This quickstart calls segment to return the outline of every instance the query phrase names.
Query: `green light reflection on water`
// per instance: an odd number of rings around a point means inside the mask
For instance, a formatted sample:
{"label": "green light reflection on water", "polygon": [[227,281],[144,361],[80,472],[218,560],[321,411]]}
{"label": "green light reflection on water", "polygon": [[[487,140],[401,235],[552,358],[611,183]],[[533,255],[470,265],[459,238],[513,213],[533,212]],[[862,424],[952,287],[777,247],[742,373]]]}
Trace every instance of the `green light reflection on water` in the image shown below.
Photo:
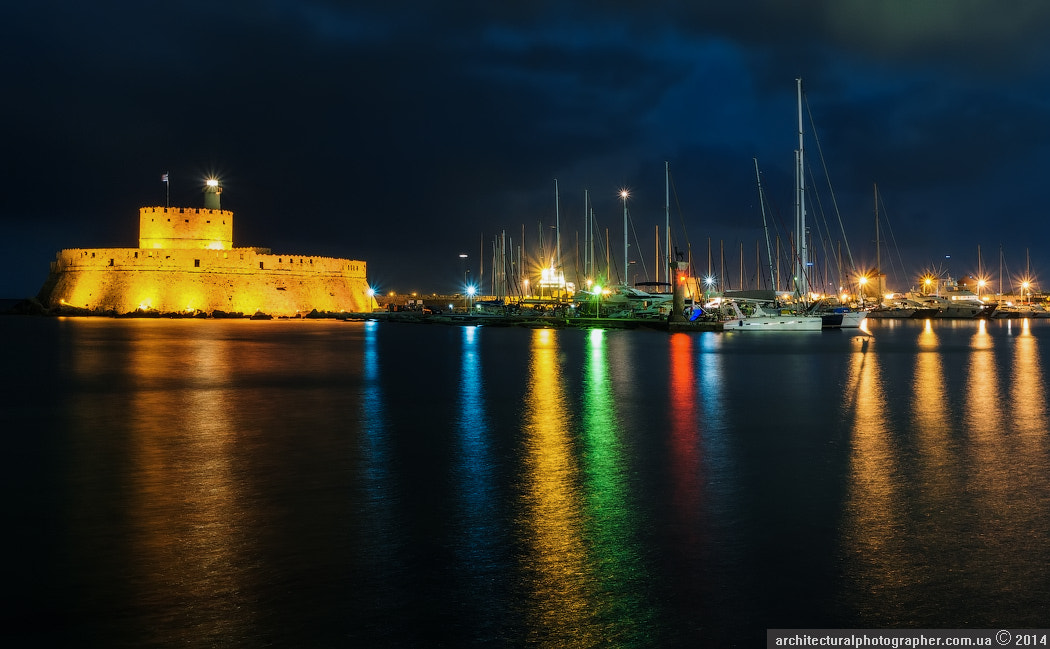
{"label": "green light reflection on water", "polygon": [[584,368],[581,442],[586,529],[591,550],[590,562],[597,588],[594,612],[605,640],[620,646],[638,646],[647,641],[652,625],[652,612],[645,597],[645,571],[636,542],[638,524],[636,512],[631,501],[628,469],[625,465],[622,439],[624,432],[620,424],[609,375],[606,332],[597,329],[590,332],[587,344],[587,360]]}

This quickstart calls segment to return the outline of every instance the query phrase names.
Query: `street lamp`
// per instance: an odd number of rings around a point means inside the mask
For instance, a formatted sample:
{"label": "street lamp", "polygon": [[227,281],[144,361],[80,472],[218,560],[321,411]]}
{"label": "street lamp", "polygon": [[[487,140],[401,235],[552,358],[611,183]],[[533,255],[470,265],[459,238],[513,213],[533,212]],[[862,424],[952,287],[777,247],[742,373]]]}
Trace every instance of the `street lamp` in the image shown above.
{"label": "street lamp", "polygon": [[624,187],[620,192],[623,204],[624,228],[624,270],[623,281],[628,282],[628,217],[626,200],[629,196],[629,191]]}
{"label": "street lamp", "polygon": [[716,280],[713,275],[708,275],[704,277],[705,291],[706,289],[705,298],[705,304],[710,301],[710,293],[714,284]]}
{"label": "street lamp", "polygon": [[472,311],[472,304],[473,298],[476,292],[476,287],[472,285],[466,286],[466,291],[468,298],[468,313]]}

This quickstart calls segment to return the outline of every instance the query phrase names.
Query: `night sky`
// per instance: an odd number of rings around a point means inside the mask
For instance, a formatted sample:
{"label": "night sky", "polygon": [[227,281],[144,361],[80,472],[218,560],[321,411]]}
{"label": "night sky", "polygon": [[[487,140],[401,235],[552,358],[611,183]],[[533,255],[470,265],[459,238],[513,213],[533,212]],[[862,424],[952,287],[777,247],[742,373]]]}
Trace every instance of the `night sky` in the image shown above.
{"label": "night sky", "polygon": [[1050,277],[1046,186],[1050,170],[1050,2],[836,0],[827,2],[406,2],[379,1],[125,2],[78,3],[37,0],[0,5],[1,114],[4,137],[0,207],[0,298],[36,295],[59,248],[137,246],[138,208],[166,202],[161,173],[170,173],[172,206],[201,207],[203,178],[215,173],[224,183],[223,208],[235,211],[234,245],[271,247],[274,252],[362,259],[368,263],[370,281],[382,291],[458,292],[467,266],[476,278],[480,253],[503,230],[535,256],[555,225],[555,178],[559,185],[563,252],[571,279],[577,237],[582,237],[584,189],[590,190],[598,228],[609,231],[615,266],[623,247],[621,187],[629,187],[632,257],[654,273],[654,228],[664,225],[664,161],[670,162],[673,187],[671,218],[676,244],[691,248],[699,273],[706,273],[708,245],[725,251],[731,285],[739,284],[739,250],[752,277],[757,244],[764,239],[752,157],[761,165],[771,222],[787,237],[793,216],[796,125],[795,79],[800,77],[846,236],[841,233],[807,113],[806,158],[818,182],[811,192],[810,222],[830,224],[836,249],[847,244],[859,267],[875,265],[874,184],[881,195],[881,257],[891,288],[907,289],[926,268],[957,276],[977,273],[978,251],[996,283],[1001,254],[1012,280],[1024,272],[1028,255],[1034,276]]}

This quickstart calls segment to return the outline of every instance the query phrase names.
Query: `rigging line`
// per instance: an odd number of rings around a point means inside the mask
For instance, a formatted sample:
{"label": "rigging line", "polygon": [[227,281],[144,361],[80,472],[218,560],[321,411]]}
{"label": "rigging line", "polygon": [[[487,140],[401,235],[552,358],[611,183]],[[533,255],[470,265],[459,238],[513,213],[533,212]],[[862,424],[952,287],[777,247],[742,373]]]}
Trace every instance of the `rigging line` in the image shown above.
{"label": "rigging line", "polygon": [[[689,249],[690,244],[684,219],[684,216],[675,184],[673,175],[669,171],[668,176],[669,176],[671,189],[675,199],[675,203],[682,229],[682,236],[685,245],[681,248],[683,252]],[[696,275],[690,267],[689,271],[691,275]],[[674,241],[677,249],[678,241]]]}
{"label": "rigging line", "polygon": [[791,271],[791,264],[796,263],[801,260],[795,244],[795,237],[790,236],[793,229],[786,227],[783,212],[775,202],[771,206],[767,201],[767,205],[773,213],[772,219],[774,227],[774,231],[778,236],[778,246],[776,250],[778,254],[782,252],[788,264],[789,275]]}
{"label": "rigging line", "polygon": [[[892,224],[889,219],[885,201],[880,190],[878,192],[878,197],[882,209],[879,215],[886,216],[886,223],[894,249],[897,254],[899,262],[900,273],[906,277],[907,275],[901,253],[896,241],[894,233],[892,229]],[[895,277],[895,281],[900,281],[900,277]],[[905,284],[909,283],[906,280]]]}
{"label": "rigging line", "polygon": [[775,291],[775,283],[773,271],[773,261],[766,215],[766,203],[764,190],[761,180],[761,175],[758,162],[757,157],[753,157],[754,161],[757,185],[765,238],[767,258],[767,264],[769,272],[770,289]]}
{"label": "rigging line", "polygon": [[[826,269],[830,264],[827,260],[832,258],[828,251],[828,245],[832,240],[831,230],[828,225],[825,212],[821,201],[819,192],[813,191],[810,195],[815,199],[817,211],[824,226],[824,231],[820,232],[818,226],[818,233],[820,236],[820,243],[824,256],[823,264]],[[843,270],[839,259],[835,259],[835,263],[838,285],[843,285]],[[812,172],[812,168],[810,168],[810,177],[815,187],[815,179]],[[814,263],[814,267],[813,276],[817,275],[817,267]],[[826,287],[822,287],[822,292],[825,292]]]}
{"label": "rigging line", "polygon": [[[645,281],[649,281],[649,275],[644,260],[644,256],[641,252],[641,244],[636,232],[633,218],[630,214],[630,210],[628,208],[628,221],[630,225],[631,232],[634,236],[635,244],[639,251],[637,255],[638,259],[641,264],[643,272],[645,276]],[[625,278],[625,283],[627,283],[627,278]]]}
{"label": "rigging line", "polygon": [[[1001,264],[1005,270],[1004,275],[1008,278],[1007,282],[1007,286],[1012,293],[1014,289],[1013,282],[1009,268],[1009,267],[1006,261],[1005,255],[1003,255],[1001,247],[1002,244],[1000,244],[1000,250]],[[1000,280],[1001,283],[1001,277]]]}
{"label": "rigging line", "polygon": [[[602,277],[602,267],[601,260],[605,258],[606,251],[604,238],[598,237],[597,241],[598,251],[601,255],[591,261],[596,271],[596,279]],[[598,223],[592,207],[589,216],[592,225],[599,233]],[[592,235],[592,246],[595,242]]]}
{"label": "rigging line", "polygon": [[856,272],[856,268],[842,221],[841,216],[833,188],[831,184],[830,177],[817,133],[813,116],[808,103],[808,97],[803,93],[805,101],[807,114],[809,115],[813,138],[818,150],[818,154],[821,159],[822,165],[831,197],[833,207],[839,222],[840,228],[846,248],[849,265],[853,272]]}
{"label": "rigging line", "polygon": [[[673,193],[680,223],[682,230],[682,236],[685,245],[682,248],[682,254],[688,254],[691,249],[691,244],[688,235],[683,212],[674,179],[673,175],[668,168],[668,178],[672,193]],[[694,295],[698,295],[702,294],[701,284],[693,266],[692,256],[689,253],[688,262],[687,277],[692,278],[692,282],[694,286]],[[666,254],[675,261],[677,261],[677,255],[669,249]],[[677,250],[679,241],[672,240]]]}

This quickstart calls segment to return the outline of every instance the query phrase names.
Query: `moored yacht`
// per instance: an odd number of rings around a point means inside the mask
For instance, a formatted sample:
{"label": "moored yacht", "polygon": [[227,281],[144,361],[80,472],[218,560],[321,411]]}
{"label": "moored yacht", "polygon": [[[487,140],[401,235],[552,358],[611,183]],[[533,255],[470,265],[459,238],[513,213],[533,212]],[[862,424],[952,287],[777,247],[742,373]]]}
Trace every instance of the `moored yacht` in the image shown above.
{"label": "moored yacht", "polygon": [[768,311],[764,309],[762,304],[757,302],[750,305],[749,313],[745,314],[735,300],[723,301],[723,309],[727,308],[731,314],[729,319],[723,320],[722,325],[723,331],[819,331],[823,328],[822,319],[819,315],[804,315],[781,311]]}
{"label": "moored yacht", "polygon": [[869,311],[868,317],[875,319],[923,319],[937,317],[938,309],[907,298],[899,297],[885,301]]}
{"label": "moored yacht", "polygon": [[926,295],[916,300],[925,307],[937,309],[936,318],[972,319],[977,318],[990,318],[998,306],[993,303],[986,303],[980,300],[974,293],[965,290],[949,291],[946,295]]}

